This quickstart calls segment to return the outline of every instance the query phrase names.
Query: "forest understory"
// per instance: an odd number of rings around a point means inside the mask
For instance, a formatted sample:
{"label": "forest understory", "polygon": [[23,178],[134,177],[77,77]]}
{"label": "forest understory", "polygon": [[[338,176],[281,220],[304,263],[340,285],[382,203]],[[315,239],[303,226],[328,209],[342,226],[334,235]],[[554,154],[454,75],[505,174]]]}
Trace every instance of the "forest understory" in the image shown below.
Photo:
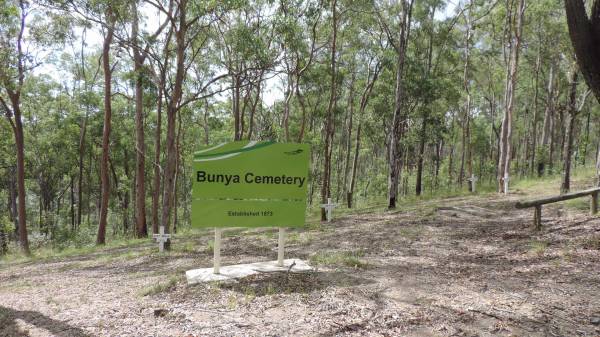
{"label": "forest understory", "polygon": [[[514,210],[514,202],[544,193],[535,188],[526,190],[516,190],[508,197],[499,197],[495,193],[420,202],[418,207],[409,207],[393,212],[379,210],[337,218],[334,222],[310,225],[308,229],[292,230],[288,238],[287,257],[308,259],[318,271],[301,274],[261,274],[232,283],[216,283],[187,286],[184,275],[185,270],[212,265],[212,232],[175,235],[172,251],[161,255],[150,241],[127,248],[113,248],[82,255],[38,261],[7,263],[0,267],[0,336],[596,336],[600,335],[600,218],[587,215],[585,200],[550,205],[544,208],[542,231],[532,231],[532,210]],[[276,230],[230,230],[225,232],[222,253],[224,265],[273,259],[276,254]],[[576,182],[577,189],[588,185]]]}

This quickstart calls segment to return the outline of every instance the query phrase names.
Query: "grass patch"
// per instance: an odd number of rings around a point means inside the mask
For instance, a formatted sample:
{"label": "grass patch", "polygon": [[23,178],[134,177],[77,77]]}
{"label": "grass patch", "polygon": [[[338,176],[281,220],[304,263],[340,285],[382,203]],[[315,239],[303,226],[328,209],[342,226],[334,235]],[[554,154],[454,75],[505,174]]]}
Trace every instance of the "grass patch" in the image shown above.
{"label": "grass patch", "polygon": [[137,258],[141,256],[146,256],[152,253],[145,250],[134,250],[128,249],[130,250],[103,254],[99,254],[94,260],[96,262],[100,262],[109,263],[117,261],[125,261]]}
{"label": "grass patch", "polygon": [[404,227],[400,228],[398,232],[399,235],[409,240],[413,241],[421,237],[424,231],[424,227],[419,225],[420,226]]}
{"label": "grass patch", "polygon": [[357,251],[331,252],[319,252],[315,254],[310,257],[311,264],[315,265],[334,266],[342,266],[360,269],[363,269],[367,267],[367,263],[360,259],[365,256],[362,250]]}
{"label": "grass patch", "polygon": [[194,241],[188,241],[186,242],[180,242],[177,244],[173,244],[172,242],[171,247],[172,251],[176,252],[187,253],[194,253],[196,252],[195,243]]}
{"label": "grass patch", "polygon": [[157,284],[153,285],[143,288],[140,292],[140,296],[147,296],[154,295],[171,290],[173,288],[176,286],[180,279],[180,277],[176,276],[171,276],[167,281],[163,282],[158,282]]}
{"label": "grass patch", "polygon": [[[0,263],[13,264],[27,262],[37,262],[55,260],[59,260],[75,256],[95,254],[103,255],[104,254],[115,255],[110,252],[112,250],[126,248],[138,248],[148,243],[148,239],[140,239],[124,238],[111,241],[105,245],[98,245],[90,244],[79,246],[63,248],[48,246],[44,246],[33,250],[31,255],[27,256],[17,249],[13,250],[13,252],[1,257],[0,258]],[[120,255],[123,253],[118,253],[116,254]]]}
{"label": "grass patch", "polygon": [[530,251],[534,254],[541,256],[544,254],[548,246],[549,245],[547,241],[544,241],[534,240],[530,242]]}
{"label": "grass patch", "polygon": [[565,204],[568,208],[583,211],[588,211],[590,208],[590,204],[589,198],[591,197],[580,197],[582,198],[573,199],[565,201]]}
{"label": "grass patch", "polygon": [[214,250],[214,240],[209,240],[205,249],[205,252],[208,254],[213,254]]}
{"label": "grass patch", "polygon": [[600,235],[595,235],[590,237],[589,237],[582,239],[582,240],[581,244],[582,248],[590,250],[600,250]]}
{"label": "grass patch", "polygon": [[[13,283],[4,282],[0,285],[0,289],[15,291],[17,291],[21,289],[26,289],[34,286],[34,285],[34,284],[28,281],[24,281],[20,280]],[[39,286],[39,284],[36,284],[35,286]]]}

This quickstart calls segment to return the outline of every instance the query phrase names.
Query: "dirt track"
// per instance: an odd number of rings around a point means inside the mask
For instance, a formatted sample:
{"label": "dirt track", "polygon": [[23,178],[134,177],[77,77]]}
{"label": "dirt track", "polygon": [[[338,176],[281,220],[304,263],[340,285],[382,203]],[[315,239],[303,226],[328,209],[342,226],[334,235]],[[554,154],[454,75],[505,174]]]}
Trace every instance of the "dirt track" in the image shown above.
{"label": "dirt track", "polygon": [[[516,211],[510,206],[521,194],[508,199],[496,197],[458,198],[426,203],[414,210],[368,214],[346,217],[307,231],[298,231],[290,236],[288,255],[320,262],[318,272],[298,275],[261,274],[233,284],[186,285],[182,275],[185,270],[210,265],[209,235],[175,239],[174,246],[181,248],[161,257],[150,244],[134,248],[129,254],[124,249],[60,260],[0,266],[0,336],[287,336],[600,336],[600,325],[593,325],[600,315],[600,218],[557,204],[544,209],[542,233],[531,231],[532,211]],[[223,265],[274,258],[276,241],[273,231],[254,231],[224,238]],[[166,285],[143,297],[142,290],[157,283]]]}

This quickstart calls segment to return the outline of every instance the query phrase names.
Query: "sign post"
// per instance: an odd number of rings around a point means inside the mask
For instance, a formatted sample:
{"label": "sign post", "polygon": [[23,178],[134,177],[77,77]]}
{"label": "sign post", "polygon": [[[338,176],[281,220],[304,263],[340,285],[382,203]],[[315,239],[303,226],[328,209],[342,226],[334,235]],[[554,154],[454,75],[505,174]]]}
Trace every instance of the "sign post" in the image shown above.
{"label": "sign post", "polygon": [[278,249],[278,254],[277,265],[281,267],[285,266],[284,265],[284,257],[285,239],[285,235],[286,235],[284,227],[279,227]]}
{"label": "sign post", "polygon": [[220,255],[221,245],[222,229],[220,228],[215,228],[215,236],[213,248],[213,270],[214,274],[220,274],[221,257]]}
{"label": "sign post", "polygon": [[288,262],[284,258],[286,227],[304,227],[305,220],[310,151],[309,145],[305,144],[244,141],[238,141],[230,143],[225,143],[195,152],[193,166],[194,170],[192,198],[192,226],[201,228],[214,227],[215,231],[213,267],[211,271],[213,275],[226,275],[228,267],[221,267],[220,255],[222,227],[279,227],[277,258],[272,267],[284,267]]}

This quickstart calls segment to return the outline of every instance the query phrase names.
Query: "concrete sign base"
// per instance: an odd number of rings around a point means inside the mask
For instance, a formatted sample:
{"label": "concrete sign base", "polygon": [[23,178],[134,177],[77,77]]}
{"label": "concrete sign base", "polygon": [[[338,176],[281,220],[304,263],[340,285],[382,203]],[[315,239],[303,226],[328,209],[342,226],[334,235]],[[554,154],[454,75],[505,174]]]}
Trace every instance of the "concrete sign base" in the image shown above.
{"label": "concrete sign base", "polygon": [[[187,284],[193,284],[217,281],[234,281],[237,279],[242,278],[259,273],[278,272],[285,272],[289,270],[293,273],[305,272],[315,270],[307,262],[299,259],[285,259],[282,267],[278,265],[277,261],[260,262],[227,266],[220,267],[220,274],[214,274],[214,268],[203,268],[186,271]],[[290,270],[290,266],[295,262],[295,264]]]}

